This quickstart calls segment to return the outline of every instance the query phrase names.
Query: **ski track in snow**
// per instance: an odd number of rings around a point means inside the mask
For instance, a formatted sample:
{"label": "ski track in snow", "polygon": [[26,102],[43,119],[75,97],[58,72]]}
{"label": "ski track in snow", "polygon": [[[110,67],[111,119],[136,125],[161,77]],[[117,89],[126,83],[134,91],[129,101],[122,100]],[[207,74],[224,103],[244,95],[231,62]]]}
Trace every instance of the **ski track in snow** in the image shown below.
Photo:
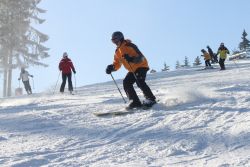
{"label": "ski track in snow", "polygon": [[[179,70],[170,72],[164,72],[148,75],[148,83],[160,102],[149,110],[139,110],[135,113],[122,116],[113,116],[101,118],[93,115],[93,112],[122,111],[125,106],[113,82],[109,82],[91,85],[78,88],[76,95],[60,94],[51,95],[50,93],[39,94],[1,99],[0,106],[0,166],[11,166],[15,167],[38,166],[50,167],[61,166],[86,166],[114,167],[121,166],[152,167],[169,166],[173,167],[194,166],[230,167],[241,166],[250,166],[250,84],[249,80],[250,62],[245,61],[238,64],[239,68],[231,64],[227,64],[228,69],[224,71],[212,70],[206,70],[198,71],[194,69]],[[122,88],[122,81],[118,79],[119,87]],[[143,99],[141,92],[136,88],[141,99]]]}

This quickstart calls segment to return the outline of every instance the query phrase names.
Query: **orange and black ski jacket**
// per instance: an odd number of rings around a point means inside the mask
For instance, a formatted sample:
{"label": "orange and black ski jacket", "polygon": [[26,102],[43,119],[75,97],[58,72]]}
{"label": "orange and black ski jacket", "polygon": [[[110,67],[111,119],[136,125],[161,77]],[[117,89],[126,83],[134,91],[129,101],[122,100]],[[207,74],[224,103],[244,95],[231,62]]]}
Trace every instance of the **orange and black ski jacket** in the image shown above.
{"label": "orange and black ski jacket", "polygon": [[[114,69],[117,70],[122,66],[120,65],[124,65],[125,68],[130,72],[134,72],[139,68],[149,68],[147,60],[137,47],[135,44],[134,44],[129,40],[124,40],[120,46],[118,46],[115,52],[113,66],[114,64]],[[125,60],[124,55],[125,55],[128,54],[129,56],[134,58],[134,61],[129,63]]]}

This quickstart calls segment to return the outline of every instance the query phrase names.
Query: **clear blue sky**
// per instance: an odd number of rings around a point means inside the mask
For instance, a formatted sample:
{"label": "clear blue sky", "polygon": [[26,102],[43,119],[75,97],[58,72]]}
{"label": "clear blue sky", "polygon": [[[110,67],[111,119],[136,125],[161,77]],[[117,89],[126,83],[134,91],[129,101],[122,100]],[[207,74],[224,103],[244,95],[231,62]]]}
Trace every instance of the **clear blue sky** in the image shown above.
{"label": "clear blue sky", "polygon": [[[105,74],[105,69],[107,65],[112,63],[115,47],[110,41],[112,32],[119,30],[123,32],[126,38],[131,39],[139,48],[147,58],[151,68],[160,71],[163,67],[164,60],[173,70],[178,59],[182,64],[186,55],[192,64],[195,58],[201,55],[200,50],[208,45],[215,51],[216,51],[221,41],[225,43],[229,50],[235,49],[241,41],[241,35],[244,28],[249,34],[248,39],[250,39],[250,24],[249,20],[250,10],[250,0],[146,0],[128,0],[124,1],[116,0],[43,0],[38,6],[48,12],[39,16],[47,21],[41,25],[35,25],[39,30],[48,35],[50,39],[45,45],[50,48],[50,57],[44,60],[45,63],[50,64],[48,68],[39,67],[33,68],[32,67],[27,70],[34,75],[35,87],[37,92],[44,90],[49,87],[54,85],[58,76],[58,64],[62,56],[63,52],[67,51],[75,66],[76,70],[77,87],[78,86],[111,80],[110,76]],[[114,74],[114,78],[123,78],[126,72],[123,68]],[[14,82],[13,87],[19,86]],[[61,77],[58,83],[61,84]],[[16,73],[20,73],[16,69]]]}

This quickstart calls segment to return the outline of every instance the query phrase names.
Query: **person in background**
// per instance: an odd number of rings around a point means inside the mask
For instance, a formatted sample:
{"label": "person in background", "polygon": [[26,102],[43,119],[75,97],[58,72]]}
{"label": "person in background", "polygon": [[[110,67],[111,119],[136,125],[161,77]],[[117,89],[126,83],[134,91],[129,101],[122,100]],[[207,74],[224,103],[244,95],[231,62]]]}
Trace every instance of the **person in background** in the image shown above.
{"label": "person in background", "polygon": [[205,61],[205,65],[206,67],[204,68],[208,69],[212,68],[211,64],[210,63],[211,57],[209,53],[204,49],[203,49],[200,51],[204,54],[200,56],[203,56]]}
{"label": "person in background", "polygon": [[211,46],[207,46],[208,52],[211,57],[212,64],[213,63],[218,63],[218,59],[216,55],[215,53],[214,55],[214,53],[210,47]]}
{"label": "person in background", "polygon": [[24,85],[26,91],[28,95],[32,94],[31,86],[30,85],[29,81],[29,77],[33,77],[33,75],[30,75],[28,71],[27,72],[23,66],[21,69],[20,78],[19,76],[18,80],[21,80],[21,78]]}
{"label": "person in background", "polygon": [[[117,31],[112,34],[112,41],[117,47],[115,52],[113,64],[108,65],[106,69],[106,74],[111,74],[111,72],[116,71],[123,65],[128,71],[127,75],[126,76],[123,81],[123,86],[126,93],[128,97],[131,102],[127,108],[127,109],[131,109],[141,107],[143,106],[150,107],[156,103],[156,99],[148,85],[145,83],[147,72],[149,69],[148,63],[146,58],[140,51],[135,44],[134,44],[129,40],[125,40],[122,32],[118,31]],[[142,91],[146,99],[142,104],[133,86],[134,83],[138,84],[137,85]]]}
{"label": "person in background", "polygon": [[67,52],[64,52],[63,54],[63,58],[61,60],[59,64],[59,70],[62,71],[62,83],[60,88],[60,92],[63,93],[65,88],[66,80],[67,78],[68,80],[68,89],[72,95],[73,90],[72,79],[72,71],[73,71],[75,75],[76,72],[74,66],[71,60],[71,59],[68,58],[68,56]]}
{"label": "person in background", "polygon": [[223,41],[220,45],[220,47],[219,47],[216,55],[220,54],[218,55],[220,55],[219,63],[221,70],[225,70],[225,64],[224,63],[227,57],[227,54],[230,54],[229,50],[225,47]]}

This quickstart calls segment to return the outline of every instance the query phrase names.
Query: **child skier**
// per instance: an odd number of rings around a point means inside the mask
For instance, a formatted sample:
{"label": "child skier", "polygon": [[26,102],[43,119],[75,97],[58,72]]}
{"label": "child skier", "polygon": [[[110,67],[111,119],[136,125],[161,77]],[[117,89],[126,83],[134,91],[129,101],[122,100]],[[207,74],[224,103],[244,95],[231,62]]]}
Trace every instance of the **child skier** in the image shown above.
{"label": "child skier", "polygon": [[[148,85],[147,85],[145,81],[147,72],[149,69],[148,63],[146,58],[145,57],[140,51],[135,44],[134,44],[129,40],[125,40],[123,35],[121,31],[117,31],[112,34],[112,41],[117,47],[115,52],[113,64],[108,65],[106,69],[106,74],[111,74],[111,72],[116,71],[123,65],[128,71],[127,75],[126,76],[123,81],[123,86],[126,93],[128,97],[131,102],[128,106],[127,109],[131,109],[140,107],[143,105],[149,107],[150,107],[156,103],[156,99]],[[134,83],[138,84],[137,85],[142,91],[146,99],[142,104],[138,97],[138,96],[133,86]]]}
{"label": "child skier", "polygon": [[201,52],[204,54],[200,56],[203,56],[205,61],[205,65],[206,67],[204,68],[208,69],[212,68],[211,63],[210,65],[211,56],[210,55],[206,50],[202,49]]}
{"label": "child skier", "polygon": [[28,95],[32,94],[31,86],[30,85],[29,80],[29,76],[32,77],[34,76],[32,75],[31,75],[27,72],[29,71],[24,70],[26,69],[22,67],[21,70],[20,77],[17,79],[20,80],[21,78],[24,85],[26,91]]}
{"label": "child skier", "polygon": [[60,88],[60,92],[63,93],[64,91],[65,86],[67,77],[68,79],[68,88],[71,94],[72,94],[73,89],[72,82],[72,74],[71,69],[74,73],[75,74],[76,72],[74,66],[71,60],[71,59],[68,58],[68,55],[65,51],[63,54],[63,58],[61,60],[59,64],[59,70],[62,71],[62,83]]}
{"label": "child skier", "polygon": [[221,43],[219,48],[218,49],[216,56],[217,55],[219,54],[220,56],[219,62],[221,69],[221,70],[225,70],[225,65],[224,64],[226,57],[227,59],[227,54],[230,54],[229,50],[224,46],[224,43]]}

